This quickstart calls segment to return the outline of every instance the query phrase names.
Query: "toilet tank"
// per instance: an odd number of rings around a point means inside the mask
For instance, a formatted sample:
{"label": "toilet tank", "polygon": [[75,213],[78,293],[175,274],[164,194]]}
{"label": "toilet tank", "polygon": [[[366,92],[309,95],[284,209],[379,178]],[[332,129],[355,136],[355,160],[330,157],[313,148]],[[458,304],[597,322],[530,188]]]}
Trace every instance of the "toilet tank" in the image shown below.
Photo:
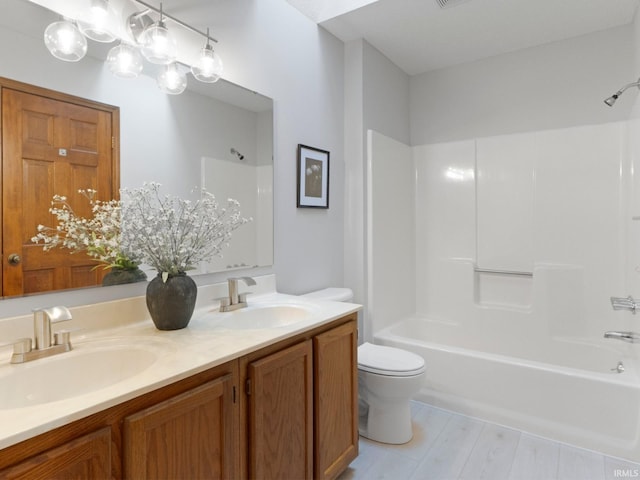
{"label": "toilet tank", "polygon": [[303,295],[302,296],[319,300],[328,300],[344,302],[349,302],[353,300],[353,291],[349,288],[329,287],[321,290],[313,291]]}

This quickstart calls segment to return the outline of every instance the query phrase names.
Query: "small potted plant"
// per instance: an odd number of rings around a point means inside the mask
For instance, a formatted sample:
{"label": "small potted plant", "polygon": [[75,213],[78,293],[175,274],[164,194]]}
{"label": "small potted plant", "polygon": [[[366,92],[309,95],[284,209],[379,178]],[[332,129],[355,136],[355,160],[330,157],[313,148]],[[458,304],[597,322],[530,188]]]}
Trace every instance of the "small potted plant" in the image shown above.
{"label": "small potted plant", "polygon": [[123,222],[122,229],[122,241],[128,251],[136,252],[143,263],[152,266],[159,274],[148,283],[146,296],[147,306],[156,327],[161,330],[173,330],[186,327],[194,310],[197,293],[195,281],[185,273],[197,267],[199,263],[209,260],[220,253],[223,247],[227,245],[233,231],[251,220],[241,217],[239,202],[229,198],[225,208],[220,207],[214,195],[203,190],[199,199],[192,201],[169,195],[161,195],[159,183],[145,183],[140,189],[121,189]]}
{"label": "small potted plant", "polygon": [[78,190],[78,192],[88,199],[93,217],[87,218],[77,215],[69,203],[66,196],[54,195],[51,204],[49,211],[56,216],[58,223],[56,227],[50,227],[43,225],[37,225],[38,232],[31,240],[35,243],[43,242],[43,249],[47,251],[57,247],[69,249],[72,254],[84,252],[97,262],[96,268],[101,265],[110,271],[103,279],[102,284],[106,286],[124,283],[129,283],[146,280],[146,274],[138,268],[140,261],[132,254],[123,250],[120,237],[121,231],[121,209],[119,200],[100,201],[95,198],[97,191],[92,189]]}

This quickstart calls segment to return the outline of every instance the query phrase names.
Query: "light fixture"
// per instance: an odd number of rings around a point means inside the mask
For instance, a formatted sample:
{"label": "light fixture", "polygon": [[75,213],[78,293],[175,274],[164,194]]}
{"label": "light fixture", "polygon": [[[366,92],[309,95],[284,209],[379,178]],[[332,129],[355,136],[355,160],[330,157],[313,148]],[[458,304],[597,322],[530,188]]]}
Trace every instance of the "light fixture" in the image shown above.
{"label": "light fixture", "polygon": [[67,19],[52,23],[45,29],[44,36],[44,41],[47,48],[53,56],[61,60],[71,62],[76,62],[82,59],[85,55],[87,51],[87,43],[86,39],[74,23]]}
{"label": "light fixture", "polygon": [[143,55],[150,63],[164,65],[170,64],[176,60],[177,56],[177,45],[175,40],[168,30],[163,18],[162,5],[160,3],[160,19],[155,23],[146,28],[142,33],[138,40],[141,45],[141,51]]}
{"label": "light fixture", "polygon": [[108,43],[113,42],[116,38],[114,34],[110,31],[110,27],[113,21],[113,15],[111,15],[109,1],[107,0],[89,0],[89,9],[82,19],[78,19],[78,26],[81,32],[88,38],[92,40],[104,43]]}
{"label": "light fixture", "polygon": [[205,46],[202,49],[199,57],[196,63],[191,66],[191,72],[197,80],[207,83],[213,83],[219,80],[222,74],[223,66],[221,59],[215,52],[210,44],[209,29],[207,29],[207,38]]}
{"label": "light fixture", "polygon": [[[161,2],[158,8],[142,0],[131,0],[145,8],[130,14],[126,19],[127,33],[117,26],[117,15],[109,0],[82,0],[86,7],[71,19],[65,18],[48,26],[44,35],[45,44],[52,54],[59,59],[72,62],[81,60],[87,52],[87,38],[100,42],[109,42],[119,39],[120,43],[109,50],[106,62],[109,69],[116,76],[127,78],[137,77],[143,69],[142,57],[153,64],[165,66],[157,79],[158,86],[164,91],[170,94],[178,94],[183,92],[187,83],[186,73],[189,68],[196,79],[202,82],[211,83],[218,81],[222,75],[224,65],[212,46],[218,41],[209,35],[209,28],[205,33],[164,12]],[[197,35],[205,38],[205,43],[194,63],[186,64],[178,59],[178,45],[168,29],[165,20],[169,20],[176,25]],[[184,51],[181,56],[186,56]]]}
{"label": "light fixture", "polygon": [[121,42],[119,45],[113,47],[109,52],[106,61],[110,71],[116,76],[124,78],[135,78],[140,74],[143,68],[143,61],[142,56],[137,48],[129,44]]}
{"label": "light fixture", "polygon": [[162,91],[166,93],[175,95],[180,94],[186,89],[187,83],[186,74],[181,70],[179,65],[174,62],[164,67],[157,79],[157,84]]}

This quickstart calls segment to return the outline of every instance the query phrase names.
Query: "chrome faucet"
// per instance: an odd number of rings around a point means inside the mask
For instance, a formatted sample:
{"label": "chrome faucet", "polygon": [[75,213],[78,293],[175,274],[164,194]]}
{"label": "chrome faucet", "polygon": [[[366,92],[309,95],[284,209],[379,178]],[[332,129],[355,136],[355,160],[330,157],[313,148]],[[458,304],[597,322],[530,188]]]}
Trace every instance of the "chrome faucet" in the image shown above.
{"label": "chrome faucet", "polygon": [[630,310],[634,315],[636,312],[636,308],[638,307],[638,303],[634,300],[632,296],[629,296],[625,298],[617,297],[610,297],[611,303],[614,310]]}
{"label": "chrome faucet", "polygon": [[66,331],[57,332],[52,335],[52,324],[59,322],[71,320],[72,318],[70,311],[65,306],[58,306],[54,307],[38,309],[33,310],[34,318],[33,324],[34,328],[34,338],[22,338],[12,343],[13,347],[13,354],[10,361],[12,363],[22,363],[45,357],[69,351],[73,348],[70,341],[70,332]]}
{"label": "chrome faucet", "polygon": [[604,337],[607,338],[617,339],[631,343],[634,343],[640,340],[640,335],[634,332],[628,331],[608,331],[604,333]]}
{"label": "chrome faucet", "polygon": [[252,277],[244,276],[246,277],[238,277],[228,278],[228,282],[229,298],[221,298],[220,308],[220,312],[227,312],[247,307],[246,295],[251,292],[249,292],[238,294],[238,281],[242,281],[249,286],[257,284]]}

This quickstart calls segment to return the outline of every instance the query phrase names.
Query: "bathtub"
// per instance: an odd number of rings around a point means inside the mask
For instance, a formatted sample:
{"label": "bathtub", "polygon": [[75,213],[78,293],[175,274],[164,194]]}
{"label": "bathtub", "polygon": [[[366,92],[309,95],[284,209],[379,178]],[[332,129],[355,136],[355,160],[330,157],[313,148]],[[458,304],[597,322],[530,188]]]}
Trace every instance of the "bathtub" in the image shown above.
{"label": "bathtub", "polygon": [[[403,320],[378,332],[374,337],[375,343],[403,348],[425,357],[427,369],[425,385],[415,398],[438,407],[525,431],[554,440],[640,463],[640,384],[631,347],[615,340],[597,343],[567,338],[545,340],[545,344],[526,338],[500,346],[494,339],[460,334],[460,326],[415,316]],[[619,374],[620,361],[625,371]]]}

